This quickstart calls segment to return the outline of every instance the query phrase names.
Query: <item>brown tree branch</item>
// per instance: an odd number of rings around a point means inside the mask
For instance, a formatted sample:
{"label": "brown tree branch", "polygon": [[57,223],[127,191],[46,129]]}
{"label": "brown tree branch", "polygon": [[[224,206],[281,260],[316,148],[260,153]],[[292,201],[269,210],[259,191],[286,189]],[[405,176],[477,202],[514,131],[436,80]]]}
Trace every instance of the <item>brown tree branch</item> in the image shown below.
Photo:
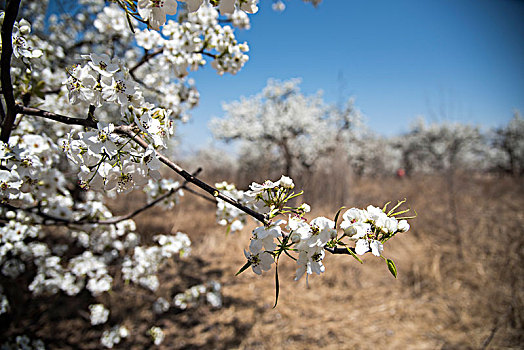
{"label": "brown tree branch", "polygon": [[[50,112],[36,108],[27,107],[20,105],[15,105],[18,113],[28,115],[41,117],[59,122],[70,125],[77,125],[95,128],[97,127],[96,121],[92,118],[83,119],[81,118],[75,118],[62,115]],[[91,112],[88,116],[92,114]]]}
{"label": "brown tree branch", "polygon": [[12,38],[12,32],[15,21],[18,14],[19,6],[21,0],[9,0],[7,3],[2,26],[1,31],[2,47],[2,51],[0,59],[0,78],[2,86],[2,93],[3,93],[6,106],[6,112],[2,122],[2,129],[0,135],[0,140],[7,143],[9,139],[14,122],[16,118],[16,108],[10,72],[11,72],[11,58],[13,53]]}

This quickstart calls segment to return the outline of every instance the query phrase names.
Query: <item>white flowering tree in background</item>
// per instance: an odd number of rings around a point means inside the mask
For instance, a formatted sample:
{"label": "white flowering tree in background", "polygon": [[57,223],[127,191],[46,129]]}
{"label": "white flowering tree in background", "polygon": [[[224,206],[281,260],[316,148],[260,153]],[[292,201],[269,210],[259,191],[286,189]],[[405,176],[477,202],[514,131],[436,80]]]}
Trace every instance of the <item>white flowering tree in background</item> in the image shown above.
{"label": "white flowering tree in background", "polygon": [[[92,325],[102,327],[101,344],[109,349],[133,334],[121,324],[107,324],[111,309],[96,298],[110,292],[117,277],[154,292],[159,288],[158,272],[165,261],[188,255],[192,244],[185,233],[159,234],[153,237],[153,244],[144,245],[133,221],[134,216],[154,206],[172,207],[190,182],[217,201],[217,221],[234,231],[241,229],[249,215],[262,224],[253,231],[242,272],[250,266],[257,275],[274,267],[278,299],[278,260],[285,255],[297,261],[296,279],[324,271],[323,259],[326,253],[351,255],[356,259],[367,252],[384,259],[390,271],[396,276],[395,263],[383,256],[384,244],[395,235],[409,229],[406,212],[397,205],[340,211],[331,218],[319,217],[307,222],[304,216],[310,209],[307,204],[291,205],[301,193],[295,192],[293,180],[284,175],[276,182],[253,183],[245,192],[226,182],[212,186],[198,179],[199,170],[190,173],[166,156],[178,123],[187,119],[189,110],[198,103],[198,92],[188,73],[209,63],[220,74],[236,74],[248,60],[249,45],[236,41],[234,28],[250,28],[248,14],[257,12],[257,0],[162,0],[50,2],[59,10],[51,14],[48,2],[10,0],[1,2],[2,47],[0,68],[2,91],[0,149],[0,315],[15,325],[21,317],[16,302],[20,287],[37,296],[60,294],[73,297],[88,292],[94,301],[87,311]],[[296,81],[282,85],[274,84],[266,89],[256,106],[272,113],[272,119],[258,121],[253,132],[268,138],[284,154],[286,175],[292,172],[293,160],[309,168],[319,155],[330,151],[349,128],[348,114],[333,113],[317,98],[305,97],[298,92]],[[171,307],[186,308],[201,298],[220,308],[220,286],[210,282],[174,297],[173,303],[159,297],[152,307],[156,312],[163,312]],[[146,206],[116,217],[105,204],[105,199],[134,190],[144,191],[149,198]],[[44,348],[44,342],[21,335],[3,344],[8,347]],[[225,138],[238,138],[252,133],[248,130],[216,125]],[[147,332],[155,345],[164,340],[162,328],[152,324]],[[247,102],[235,106],[246,117],[257,117]],[[180,181],[161,177],[161,167],[166,167],[181,177]]]}
{"label": "white flowering tree in background", "polygon": [[283,82],[270,80],[267,85],[260,94],[222,105],[227,115],[223,118],[214,118],[209,125],[216,139],[225,141],[240,140],[240,158],[242,162],[248,162],[250,167],[260,164],[271,164],[271,167],[287,175],[294,175],[297,170],[310,171],[320,158],[329,156],[344,144],[353,139],[354,127],[360,120],[360,116],[353,106],[353,101],[349,100],[345,110],[339,110],[327,104],[323,100],[320,92],[312,96],[303,95],[299,88],[300,79],[295,79]]}
{"label": "white flowering tree in background", "polygon": [[477,169],[481,166],[485,155],[487,143],[484,141],[483,136],[478,128],[468,125],[457,123],[435,123],[427,125],[424,119],[418,119],[407,134],[403,135],[397,139],[397,146],[402,154],[402,166],[410,173],[414,171],[434,173],[454,171],[459,165],[466,166]]}

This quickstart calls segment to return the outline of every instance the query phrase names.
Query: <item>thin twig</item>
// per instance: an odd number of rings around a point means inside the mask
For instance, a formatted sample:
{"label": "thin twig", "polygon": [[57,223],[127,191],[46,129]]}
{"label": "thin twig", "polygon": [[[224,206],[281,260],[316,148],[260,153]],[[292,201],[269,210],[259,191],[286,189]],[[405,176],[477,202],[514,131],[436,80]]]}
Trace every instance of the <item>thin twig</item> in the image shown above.
{"label": "thin twig", "polygon": [[196,191],[190,188],[186,187],[185,190],[186,191],[191,193],[206,200],[211,202],[215,204],[217,203],[217,201],[215,197],[210,197]]}
{"label": "thin twig", "polygon": [[142,57],[140,61],[136,63],[133,67],[129,69],[129,73],[132,74],[134,73],[136,69],[137,69],[141,66],[146,63],[152,58],[162,53],[164,49],[165,48],[160,48],[155,51],[151,52],[152,53],[146,52]]}

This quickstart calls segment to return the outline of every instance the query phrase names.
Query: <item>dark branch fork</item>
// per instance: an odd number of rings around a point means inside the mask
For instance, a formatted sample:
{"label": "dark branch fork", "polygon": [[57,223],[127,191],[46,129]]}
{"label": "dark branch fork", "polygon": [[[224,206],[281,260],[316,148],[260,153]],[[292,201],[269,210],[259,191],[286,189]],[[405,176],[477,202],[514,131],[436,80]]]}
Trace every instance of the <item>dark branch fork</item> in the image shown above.
{"label": "dark branch fork", "polygon": [[2,47],[2,51],[0,59],[0,78],[6,107],[5,116],[3,116],[2,125],[2,129],[0,135],[0,140],[7,143],[9,139],[15,120],[17,112],[10,72],[11,70],[11,58],[13,53],[12,36],[13,27],[18,13],[20,2],[22,0],[12,0],[7,1],[4,19],[1,29]]}

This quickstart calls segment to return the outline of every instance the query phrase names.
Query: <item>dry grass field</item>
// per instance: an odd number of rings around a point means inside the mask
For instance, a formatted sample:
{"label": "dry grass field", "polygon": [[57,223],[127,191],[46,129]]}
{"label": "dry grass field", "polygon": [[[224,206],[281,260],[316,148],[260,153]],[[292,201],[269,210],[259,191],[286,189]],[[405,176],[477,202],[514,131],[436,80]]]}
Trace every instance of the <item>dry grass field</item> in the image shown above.
{"label": "dry grass field", "polygon": [[[226,235],[224,229],[214,223],[214,208],[212,204],[189,194],[184,197],[180,206],[169,212],[146,212],[137,217],[138,229],[147,235],[180,231],[187,232],[193,243],[192,256],[170,262],[162,271],[159,294],[169,300],[189,287],[212,279],[221,282],[224,306],[213,310],[208,304],[184,312],[173,308],[160,316],[151,312],[151,302],[157,298],[137,286],[120,284],[109,294],[98,299],[111,308],[110,324],[121,322],[130,329],[132,335],[116,347],[124,349],[141,349],[154,347],[145,332],[153,324],[163,327],[166,337],[159,349],[523,349],[524,344],[524,183],[521,179],[477,177],[463,174],[454,178],[452,188],[447,177],[438,176],[403,179],[354,179],[347,190],[346,206],[383,205],[386,201],[407,198],[410,205],[418,214],[410,231],[387,243],[384,254],[395,261],[399,272],[397,280],[392,277],[381,259],[365,255],[363,266],[350,257],[327,255],[325,259],[326,272],[320,276],[311,276],[308,288],[304,280],[294,282],[295,262],[283,258],[279,266],[280,294],[278,306],[274,309],[274,275],[269,273],[259,277],[249,270],[236,277],[235,273],[245,263],[242,251],[249,245],[250,227],[239,233]],[[25,321],[2,327],[10,335],[25,330],[44,340],[49,348],[100,348],[99,339],[104,326],[90,326],[86,309],[93,299],[85,292],[84,302],[71,298],[64,302],[63,297],[33,300],[24,307]],[[339,204],[338,200],[323,206],[314,202],[312,217],[319,215],[333,216]]]}

